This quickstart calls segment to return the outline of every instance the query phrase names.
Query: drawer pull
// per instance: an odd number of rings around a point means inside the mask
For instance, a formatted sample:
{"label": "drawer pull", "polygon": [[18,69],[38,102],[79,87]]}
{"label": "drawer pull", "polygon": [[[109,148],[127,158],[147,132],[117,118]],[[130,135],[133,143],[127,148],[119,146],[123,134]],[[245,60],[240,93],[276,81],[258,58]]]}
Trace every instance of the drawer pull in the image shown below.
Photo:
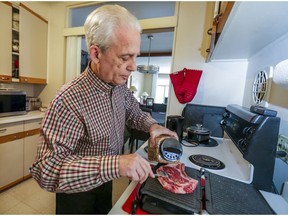
{"label": "drawer pull", "polygon": [[3,133],[7,131],[7,129],[5,127],[4,129],[0,129],[0,133]]}

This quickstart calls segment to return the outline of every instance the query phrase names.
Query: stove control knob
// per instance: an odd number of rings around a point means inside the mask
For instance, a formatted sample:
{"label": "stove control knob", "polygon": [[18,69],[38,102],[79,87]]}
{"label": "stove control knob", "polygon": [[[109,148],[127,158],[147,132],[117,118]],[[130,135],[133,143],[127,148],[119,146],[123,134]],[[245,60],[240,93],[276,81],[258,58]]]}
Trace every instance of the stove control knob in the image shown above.
{"label": "stove control knob", "polygon": [[251,127],[245,127],[243,130],[243,134],[245,135],[249,135],[253,133],[254,131],[255,130]]}
{"label": "stove control knob", "polygon": [[229,112],[225,112],[224,114],[223,112],[223,117],[226,118],[230,118],[231,114]]}
{"label": "stove control knob", "polygon": [[239,139],[237,143],[239,147],[243,150],[245,150],[247,145],[246,139],[244,138],[240,139]]}
{"label": "stove control knob", "polygon": [[226,124],[227,126],[227,121],[226,120],[222,120],[221,119],[220,124],[225,126]]}

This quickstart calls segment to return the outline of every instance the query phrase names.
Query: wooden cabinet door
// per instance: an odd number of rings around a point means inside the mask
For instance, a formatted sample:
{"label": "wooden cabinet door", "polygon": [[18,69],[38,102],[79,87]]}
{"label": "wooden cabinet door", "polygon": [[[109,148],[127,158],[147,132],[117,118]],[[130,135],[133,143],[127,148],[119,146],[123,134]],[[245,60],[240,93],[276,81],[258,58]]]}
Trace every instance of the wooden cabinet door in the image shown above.
{"label": "wooden cabinet door", "polygon": [[47,74],[47,54],[48,32],[48,22],[40,16],[22,4],[20,4],[20,73],[20,82],[40,84],[46,84]]}
{"label": "wooden cabinet door", "polygon": [[39,140],[39,132],[38,134],[31,136],[25,137],[24,140],[24,171],[23,169],[24,174],[24,178],[30,177],[30,174],[29,169],[34,162],[36,157],[37,152],[37,148]]}
{"label": "wooden cabinet door", "polygon": [[23,180],[23,139],[18,139],[13,141],[5,143],[0,144],[0,191],[14,184]]}
{"label": "wooden cabinet door", "polygon": [[8,3],[6,3],[0,2],[0,30],[1,28],[0,35],[0,82],[11,82],[12,78],[12,26],[12,5]]}
{"label": "wooden cabinet door", "polygon": [[30,174],[29,169],[35,160],[37,151],[37,148],[39,140],[40,126],[42,119],[35,119],[37,120],[33,120],[25,121],[24,124],[25,135],[24,142],[24,178],[30,177]]}

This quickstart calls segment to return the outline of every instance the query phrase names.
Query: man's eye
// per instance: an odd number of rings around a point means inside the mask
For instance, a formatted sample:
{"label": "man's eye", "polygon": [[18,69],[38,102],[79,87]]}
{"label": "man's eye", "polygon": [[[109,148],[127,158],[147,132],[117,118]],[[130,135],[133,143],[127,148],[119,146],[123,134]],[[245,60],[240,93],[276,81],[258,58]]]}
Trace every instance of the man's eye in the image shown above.
{"label": "man's eye", "polygon": [[125,56],[123,57],[122,58],[123,61],[128,61],[129,59],[129,57]]}

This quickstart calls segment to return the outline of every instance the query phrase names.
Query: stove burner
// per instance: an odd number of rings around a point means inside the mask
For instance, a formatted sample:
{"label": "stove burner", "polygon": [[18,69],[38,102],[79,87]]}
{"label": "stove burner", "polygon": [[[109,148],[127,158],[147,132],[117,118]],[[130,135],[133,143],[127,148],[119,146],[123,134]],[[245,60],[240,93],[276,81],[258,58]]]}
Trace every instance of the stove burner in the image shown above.
{"label": "stove burner", "polygon": [[186,144],[186,146],[190,146],[191,143],[191,147],[201,146],[202,147],[213,147],[218,146],[218,142],[215,139],[209,138],[209,140],[201,142],[196,142],[192,140],[188,139],[188,137],[185,137],[184,140],[190,144]]}
{"label": "stove burner", "polygon": [[196,155],[191,155],[189,158],[190,161],[195,164],[201,167],[207,168],[210,169],[219,170],[225,168],[225,164],[219,160],[210,156],[198,154]]}

